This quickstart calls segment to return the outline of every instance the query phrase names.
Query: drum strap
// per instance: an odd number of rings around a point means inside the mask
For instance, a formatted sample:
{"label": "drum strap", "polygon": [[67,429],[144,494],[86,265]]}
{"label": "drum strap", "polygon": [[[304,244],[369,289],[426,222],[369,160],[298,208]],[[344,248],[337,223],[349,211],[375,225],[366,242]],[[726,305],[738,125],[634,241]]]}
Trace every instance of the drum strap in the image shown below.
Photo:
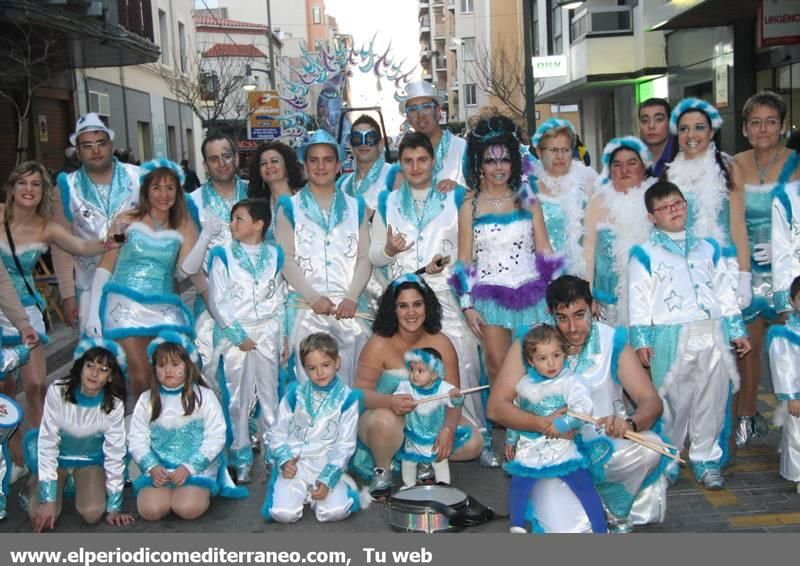
{"label": "drum strap", "polygon": [[[24,272],[16,253],[15,246],[8,220],[3,223],[9,247],[18,272],[24,283],[29,294],[36,300],[36,295],[25,277]],[[37,300],[36,306],[42,315],[46,331],[50,331],[50,323],[47,312],[40,307]]]}

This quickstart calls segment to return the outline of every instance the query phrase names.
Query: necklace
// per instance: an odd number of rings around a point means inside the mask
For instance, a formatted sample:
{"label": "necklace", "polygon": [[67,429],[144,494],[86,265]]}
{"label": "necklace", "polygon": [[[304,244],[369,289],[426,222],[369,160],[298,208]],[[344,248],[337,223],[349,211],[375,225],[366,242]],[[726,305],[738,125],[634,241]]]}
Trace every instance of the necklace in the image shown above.
{"label": "necklace", "polygon": [[760,164],[757,155],[754,149],[753,154],[754,162],[758,171],[759,179],[759,184],[763,185],[766,179],[767,173],[771,167],[775,164],[782,153],[784,148],[780,147],[776,152],[772,158],[764,168]]}
{"label": "necklace", "polygon": [[494,206],[498,210],[507,202],[513,198],[514,194],[512,191],[508,190],[508,193],[504,196],[500,198],[495,198],[490,195],[488,191],[484,193],[486,198],[490,204]]}
{"label": "necklace", "polygon": [[169,222],[169,219],[162,223],[158,222],[153,216],[152,214],[149,214],[151,220],[154,226],[154,231],[159,232],[165,229]]}

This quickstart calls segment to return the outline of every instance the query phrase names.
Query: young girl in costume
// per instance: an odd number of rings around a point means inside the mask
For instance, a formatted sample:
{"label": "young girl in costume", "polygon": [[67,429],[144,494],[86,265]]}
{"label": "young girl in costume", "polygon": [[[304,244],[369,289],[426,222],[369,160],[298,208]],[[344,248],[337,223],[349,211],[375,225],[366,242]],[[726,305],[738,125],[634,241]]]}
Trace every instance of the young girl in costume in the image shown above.
{"label": "young girl in costume", "polygon": [[467,183],[474,193],[465,199],[459,210],[458,249],[459,260],[449,281],[459,297],[464,316],[473,333],[481,340],[490,384],[494,381],[511,344],[513,330],[549,319],[544,299],[547,286],[562,263],[561,258],[547,258],[553,252],[548,239],[541,204],[535,199],[523,199],[521,193],[529,194],[527,181],[522,174],[522,160],[513,122],[505,116],[494,116],[478,121],[468,137]]}
{"label": "young girl in costume", "polygon": [[74,356],[75,362],[67,377],[52,384],[46,394],[44,414],[38,433],[37,461],[34,468],[38,473],[31,483],[29,510],[34,532],[40,532],[46,528],[53,529],[61,510],[65,482],[70,474],[74,477],[76,510],[89,525],[99,522],[105,513],[108,525],[122,526],[134,522],[130,515],[122,513],[124,459],[126,454],[124,416],[125,384],[125,355],[117,344],[107,340],[83,339],[77,346]]}
{"label": "young girl in costume", "polygon": [[285,303],[285,285],[280,273],[283,258],[282,249],[263,240],[272,220],[269,204],[266,200],[247,199],[239,202],[232,209],[230,227],[233,241],[212,250],[209,277],[209,295],[216,312],[217,322],[214,334],[214,359],[218,361],[217,377],[226,419],[229,424],[228,439],[229,461],[237,471],[237,483],[249,483],[253,456],[248,427],[249,408],[258,402],[264,431],[274,426],[278,403],[278,374],[280,365]]}
{"label": "young girl in costume", "polygon": [[147,349],[156,373],[148,390],[141,394],[134,410],[129,433],[129,451],[143,474],[133,482],[137,495],[137,508],[143,519],[152,521],[161,519],[172,511],[183,519],[197,519],[206,512],[212,495],[240,498],[247,496],[243,488],[234,488],[227,472],[222,455],[226,436],[226,425],[220,404],[213,392],[205,384],[196,365],[200,359],[196,349],[183,335],[167,331],[160,334]]}
{"label": "young girl in costume", "polygon": [[[53,192],[49,173],[41,164],[30,161],[19,164],[12,172],[4,187],[7,199],[3,212],[3,226],[0,230],[0,256],[18,296],[27,313],[32,327],[38,333],[42,344],[48,343],[43,318],[44,300],[35,288],[33,272],[42,254],[53,244],[71,254],[79,256],[97,256],[109,249],[119,247],[109,235],[106,240],[84,240],[75,236],[61,225],[52,220]],[[30,353],[29,361],[20,366],[19,373],[26,398],[25,415],[32,429],[38,428],[41,421],[47,385],[46,378],[47,374],[45,348],[34,348]],[[0,328],[3,345],[15,345],[21,342],[20,333],[0,310]],[[20,444],[20,435],[13,436],[9,447],[15,464],[22,467],[22,450]],[[5,380],[1,392],[12,398],[16,398],[17,388],[16,380]]]}
{"label": "young girl in costume", "polygon": [[[445,413],[447,408],[458,408],[463,405],[464,399],[458,388],[443,380],[445,372],[441,356],[433,347],[409,350],[404,356],[409,373],[409,379],[400,383],[393,395],[409,395],[417,405],[413,410],[405,414],[404,444],[397,456],[401,463],[402,478],[405,487],[414,487],[417,481],[417,464],[421,462],[432,464],[436,483],[450,483],[450,475],[448,459],[437,460],[437,451],[436,440],[440,431],[445,425]],[[461,443],[456,432],[455,450],[468,438],[468,429],[461,429]],[[450,397],[429,402],[425,399],[448,393]]]}
{"label": "young girl in costume", "polygon": [[[588,392],[580,377],[565,367],[566,344],[560,333],[551,326],[544,324],[533,328],[523,337],[522,350],[527,373],[516,386],[517,396],[514,403],[522,409],[543,417],[553,417],[544,433],[513,431],[507,444],[506,455],[510,462],[503,467],[512,476],[509,491],[509,510],[512,533],[526,533],[525,523],[529,521],[533,532],[584,532],[603,533],[607,531],[603,506],[588,469],[589,461],[579,452],[575,441],[560,437],[565,433],[578,430],[584,425],[581,421],[566,414],[554,414],[564,407],[573,412],[591,414],[592,402]],[[557,506],[537,503],[541,494],[554,488],[565,491]]]}
{"label": "young girl in costume", "polygon": [[337,374],[341,363],[336,342],[330,334],[314,333],[303,339],[299,346],[299,356],[308,377],[307,382],[293,382],[280,402],[276,424],[267,432],[274,463],[262,512],[265,519],[285,523],[297,522],[302,516],[305,503],[309,503],[319,522],[343,520],[359,508],[359,500],[353,480],[344,473],[348,462],[355,450],[359,409],[361,393],[350,389]]}
{"label": "young girl in costume", "polygon": [[791,304],[793,308],[784,326],[772,326],[768,333],[768,343],[770,366],[775,394],[780,403],[775,415],[775,426],[782,426],[780,446],[780,474],[788,480],[796,483],[796,490],[800,495],[800,275],[793,280],[791,287]]}
{"label": "young girl in costume", "polygon": [[[143,164],[139,207],[118,217],[116,222],[128,225],[126,242],[119,251],[113,250],[104,254],[94,275],[86,332],[92,336],[101,336],[118,341],[127,356],[134,399],[149,387],[152,371],[147,358],[147,344],[161,331],[173,331],[193,336],[193,317],[174,290],[176,268],[191,249],[197,237],[196,230],[189,216],[181,187],[184,179],[183,171],[178,164],[164,159],[157,159]],[[205,276],[193,279],[206,292]]]}

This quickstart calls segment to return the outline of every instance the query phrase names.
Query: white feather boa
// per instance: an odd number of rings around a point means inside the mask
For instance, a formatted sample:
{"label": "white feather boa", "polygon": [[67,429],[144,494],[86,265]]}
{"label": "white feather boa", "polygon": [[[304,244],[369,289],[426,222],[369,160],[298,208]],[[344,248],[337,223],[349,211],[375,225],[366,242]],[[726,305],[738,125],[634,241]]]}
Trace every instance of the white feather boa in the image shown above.
{"label": "white feather boa", "polygon": [[[687,160],[683,152],[679,152],[672,163],[668,164],[667,175],[668,180],[675,184],[685,193],[692,193],[696,198],[695,215],[695,221],[692,231],[693,235],[698,238],[713,238],[723,246],[728,246],[727,227],[720,226],[718,221],[724,202],[728,197],[728,190],[723,173],[715,158],[716,145],[712,141],[703,156],[697,159]],[[727,156],[723,155],[724,161]]]}
{"label": "white feather boa", "polygon": [[538,182],[544,184],[547,188],[550,195],[540,193],[541,197],[546,198],[551,195],[561,208],[566,216],[565,224],[566,230],[566,247],[563,251],[568,259],[567,272],[580,277],[586,277],[586,268],[581,241],[584,231],[584,216],[585,206],[591,196],[597,174],[594,170],[578,161],[572,161],[569,171],[565,175],[558,177],[551,176],[544,168],[540,162],[534,163],[534,173]]}
{"label": "white feather boa", "polygon": [[631,188],[625,193],[614,190],[610,184],[605,186],[598,192],[598,196],[602,196],[605,207],[607,211],[606,221],[612,228],[614,233],[613,254],[614,269],[617,276],[617,285],[615,293],[617,298],[617,317],[616,324],[628,325],[627,284],[627,268],[630,249],[635,245],[640,245],[647,241],[652,230],[652,225],[647,216],[647,211],[644,200],[644,193],[650,186],[656,182],[657,178],[649,178],[644,180],[640,186]]}

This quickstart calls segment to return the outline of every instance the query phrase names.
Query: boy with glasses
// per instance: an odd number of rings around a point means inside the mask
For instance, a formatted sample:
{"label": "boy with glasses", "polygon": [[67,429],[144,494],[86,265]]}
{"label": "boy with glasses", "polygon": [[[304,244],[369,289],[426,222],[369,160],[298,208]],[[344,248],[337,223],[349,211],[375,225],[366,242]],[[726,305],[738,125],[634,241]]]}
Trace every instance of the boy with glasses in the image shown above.
{"label": "boy with glasses", "polygon": [[686,232],[687,202],[677,186],[668,182],[658,182],[647,190],[644,197],[649,219],[655,227],[647,243],[632,247],[628,267],[628,289],[631,342],[643,366],[651,368],[652,381],[664,402],[664,432],[678,448],[682,448],[688,434],[690,441],[689,460],[696,479],[707,489],[718,490],[724,487],[721,469],[727,461],[728,439],[722,437],[730,433],[730,423],[726,423],[726,414],[731,395],[738,390],[739,378],[731,344],[740,358],[749,353],[750,347],[735,294],[736,274],[728,271],[718,243],[711,239],[699,239]]}
{"label": "boy with glasses", "polygon": [[[56,178],[59,189],[55,196],[58,202],[54,207],[54,218],[78,237],[88,240],[105,240],[115,217],[138,206],[140,172],[137,166],[119,162],[113,155],[114,132],[105,125],[96,113],[88,113],[77,120],[75,131],[70,137],[70,143],[76,147],[81,166],[78,170],[71,173],[62,173]],[[62,309],[67,323],[71,326],[77,325],[82,333],[86,322],[89,303],[89,294],[99,257],[74,257],[54,246],[52,250],[54,269],[59,282],[59,289],[62,299]]]}

